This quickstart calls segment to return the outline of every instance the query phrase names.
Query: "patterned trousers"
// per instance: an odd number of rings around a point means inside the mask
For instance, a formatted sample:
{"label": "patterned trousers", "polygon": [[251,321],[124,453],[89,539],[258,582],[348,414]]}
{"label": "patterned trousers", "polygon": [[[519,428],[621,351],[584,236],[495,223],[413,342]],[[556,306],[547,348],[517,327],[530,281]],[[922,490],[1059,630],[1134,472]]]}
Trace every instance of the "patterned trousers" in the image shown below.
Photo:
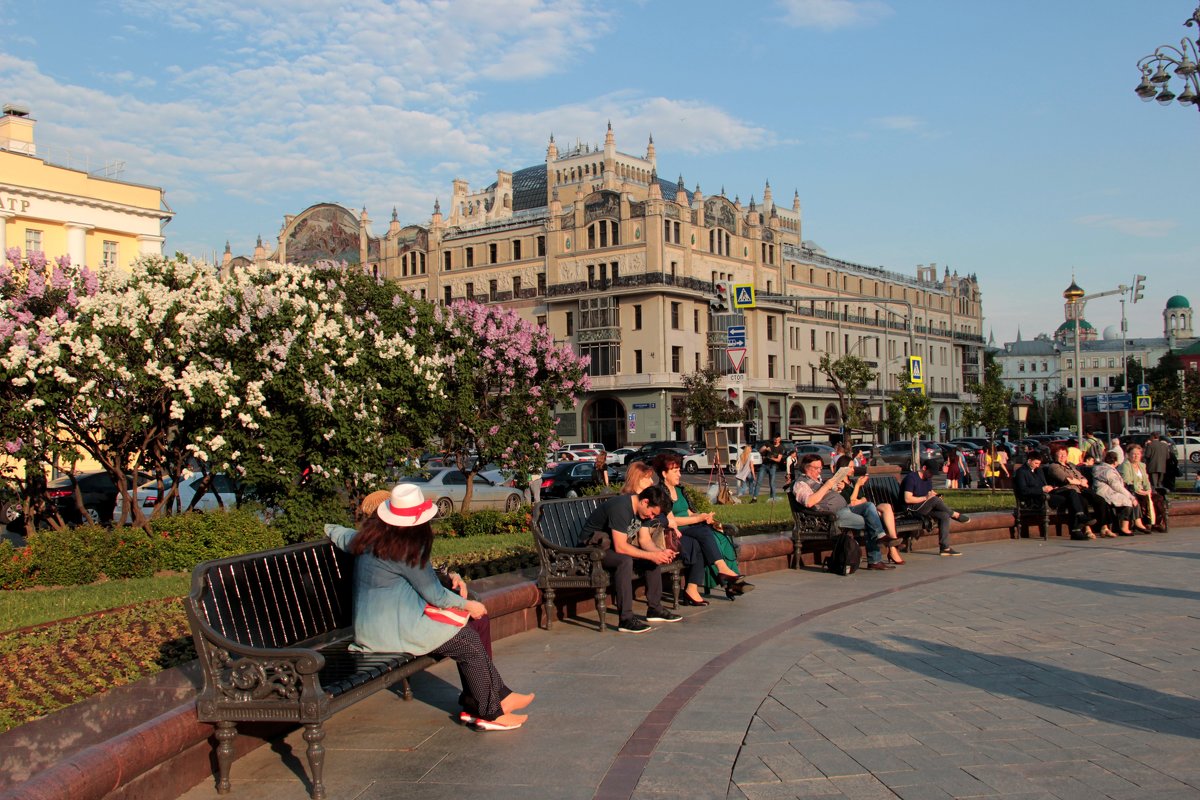
{"label": "patterned trousers", "polygon": [[434,656],[451,658],[456,662],[462,686],[459,702],[464,711],[482,719],[493,720],[502,715],[501,701],[512,692],[503,682],[478,633],[470,627],[463,627],[449,641],[430,652]]}

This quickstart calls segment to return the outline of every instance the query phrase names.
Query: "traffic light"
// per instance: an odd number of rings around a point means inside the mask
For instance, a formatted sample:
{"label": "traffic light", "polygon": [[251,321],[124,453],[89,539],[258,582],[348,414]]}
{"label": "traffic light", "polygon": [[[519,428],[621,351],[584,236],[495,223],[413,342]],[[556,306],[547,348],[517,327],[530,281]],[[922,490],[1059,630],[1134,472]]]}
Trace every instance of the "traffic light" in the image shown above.
{"label": "traffic light", "polygon": [[719,282],[714,284],[715,294],[710,299],[710,306],[713,311],[719,313],[727,312],[731,309],[730,292],[730,284],[727,282]]}
{"label": "traffic light", "polygon": [[1133,288],[1132,289],[1132,302],[1135,303],[1142,299],[1143,299],[1144,283],[1146,279],[1146,275],[1136,275]]}
{"label": "traffic light", "polygon": [[741,394],[740,389],[733,387],[729,387],[727,390],[727,401],[733,406],[737,408],[741,408]]}
{"label": "traffic light", "polygon": [[749,430],[748,434],[751,439],[756,439],[760,437],[759,426],[757,420],[752,420],[749,424]]}

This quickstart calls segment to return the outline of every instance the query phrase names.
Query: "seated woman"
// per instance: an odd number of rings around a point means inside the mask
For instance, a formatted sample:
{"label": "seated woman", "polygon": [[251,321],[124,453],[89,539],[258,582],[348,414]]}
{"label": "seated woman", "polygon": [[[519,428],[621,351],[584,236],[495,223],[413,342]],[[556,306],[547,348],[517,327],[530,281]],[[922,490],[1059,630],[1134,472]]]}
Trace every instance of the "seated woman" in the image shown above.
{"label": "seated woman", "polygon": [[[1143,448],[1139,445],[1133,444],[1127,448],[1125,461],[1120,464],[1120,472],[1123,480],[1138,501],[1141,512],[1140,523],[1143,519],[1148,522],[1151,530],[1158,530],[1162,512],[1161,499],[1152,488],[1143,458]],[[1139,530],[1144,530],[1144,526],[1139,526]]]}
{"label": "seated woman", "polygon": [[[903,565],[907,562],[901,557],[897,542],[899,537],[896,532],[894,508],[890,503],[872,504],[884,528],[885,536],[879,540],[886,548],[887,562],[896,565]],[[852,507],[867,499],[858,495],[867,484],[869,476],[864,473],[851,484],[848,477],[837,489]],[[842,456],[835,461],[832,471],[834,472],[846,466],[855,466],[854,459],[848,456]],[[868,547],[869,565],[871,557],[870,547]]]}
{"label": "seated woman", "polygon": [[[652,465],[673,502],[668,518],[670,527],[678,530],[683,540],[694,539],[699,545],[704,563],[717,569],[717,582],[724,588],[727,597],[732,600],[755,587],[727,563],[719,549],[716,539],[717,533],[712,526],[716,523],[715,516],[711,513],[698,514],[693,511],[680,487],[682,479],[682,460],[678,454],[664,451],[656,456]],[[686,588],[687,605],[707,605],[706,601],[699,599],[699,587],[691,583]]]}
{"label": "seated woman", "polygon": [[[664,514],[656,523],[663,536],[660,540],[656,540],[652,532],[656,526],[644,527],[639,535],[638,547],[647,551],[672,550],[678,553],[686,568],[684,575],[685,584],[684,595],[680,602],[688,606],[705,606],[709,604],[700,595],[699,589],[703,584],[705,564],[698,541],[691,538],[685,539],[669,529],[669,523]],[[654,470],[644,462],[634,462],[627,468],[621,494],[638,495],[643,489],[656,483],[658,477]]]}
{"label": "seated woman", "polygon": [[[1105,455],[1102,463],[1096,464],[1092,470],[1092,482],[1093,490],[1108,506],[1110,523],[1105,525],[1100,534],[1107,536],[1117,535],[1132,536],[1131,525],[1135,518],[1139,530],[1146,531],[1146,527],[1141,522],[1136,499],[1126,486],[1116,468],[1119,458],[1117,453],[1110,450]],[[1115,532],[1110,529],[1114,524],[1119,529]]]}
{"label": "seated woman", "polygon": [[328,524],[325,531],[336,547],[356,556],[353,594],[355,646],[363,650],[392,653],[401,652],[452,658],[457,664],[462,684],[460,721],[486,732],[518,729],[528,717],[515,713],[529,704],[535,695],[513,693],[503,682],[476,631],[464,624],[467,615],[475,619],[488,613],[484,605],[443,587],[429,561],[434,533],[429,523],[437,508],[423,497],[420,487],[403,483],[393,488],[388,500],[379,505],[375,514],[362,521],[359,530]]}
{"label": "seated woman", "polygon": [[1090,526],[1089,503],[1082,491],[1086,488],[1090,490],[1088,482],[1074,465],[1070,464],[1068,448],[1060,443],[1055,443],[1051,448],[1052,463],[1042,468],[1046,482],[1051,487],[1050,500],[1052,507],[1064,509],[1070,517],[1071,539],[1095,539],[1096,537]]}

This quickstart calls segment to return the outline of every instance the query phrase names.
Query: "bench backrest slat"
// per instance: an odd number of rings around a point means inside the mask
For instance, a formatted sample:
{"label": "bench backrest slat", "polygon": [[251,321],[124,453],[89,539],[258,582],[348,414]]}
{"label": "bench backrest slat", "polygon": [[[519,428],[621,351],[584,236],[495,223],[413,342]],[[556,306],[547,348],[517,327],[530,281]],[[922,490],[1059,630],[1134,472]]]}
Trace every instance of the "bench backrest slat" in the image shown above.
{"label": "bench backrest slat", "polygon": [[551,500],[539,503],[533,522],[534,530],[542,537],[559,547],[579,547],[584,545],[581,535],[584,523],[593,511],[602,503],[611,499],[613,495],[594,495],[576,499],[560,500]]}
{"label": "bench backrest slat", "polygon": [[210,562],[197,566],[197,574],[202,577],[199,589],[193,587],[193,597],[200,613],[210,627],[223,636],[249,646],[275,648],[286,647],[352,624],[352,596],[353,557],[340,552],[327,540]]}

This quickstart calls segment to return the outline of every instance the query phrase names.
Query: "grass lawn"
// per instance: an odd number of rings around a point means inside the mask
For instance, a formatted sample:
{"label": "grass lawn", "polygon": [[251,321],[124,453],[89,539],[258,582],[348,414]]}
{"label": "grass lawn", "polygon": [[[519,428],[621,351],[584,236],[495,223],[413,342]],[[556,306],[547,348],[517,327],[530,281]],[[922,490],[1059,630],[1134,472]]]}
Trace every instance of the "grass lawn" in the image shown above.
{"label": "grass lawn", "polygon": [[191,576],[169,574],[149,578],[109,581],[81,586],[0,592],[0,632],[12,630],[55,620],[65,619],[102,610],[123,607],[149,600],[179,597],[186,594]]}

